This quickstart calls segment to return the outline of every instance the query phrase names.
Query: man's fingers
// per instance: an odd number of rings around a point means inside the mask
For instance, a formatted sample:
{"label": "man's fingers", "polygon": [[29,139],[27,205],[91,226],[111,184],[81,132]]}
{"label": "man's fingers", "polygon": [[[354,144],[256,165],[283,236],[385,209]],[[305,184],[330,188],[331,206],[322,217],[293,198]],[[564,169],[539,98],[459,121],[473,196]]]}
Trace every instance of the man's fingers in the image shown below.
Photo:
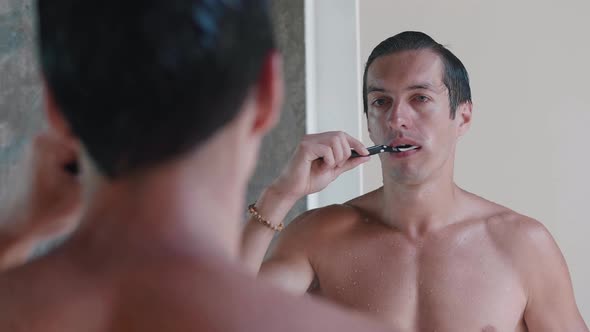
{"label": "man's fingers", "polygon": [[335,158],[333,150],[329,146],[325,145],[318,144],[312,146],[312,151],[315,156],[314,160],[315,159],[323,158],[323,162],[327,167],[331,167],[331,168],[336,166]]}
{"label": "man's fingers", "polygon": [[335,162],[335,163],[338,167],[342,165],[345,160],[347,159],[345,155],[346,153],[342,137],[339,135],[337,135],[332,137],[330,146],[334,154]]}
{"label": "man's fingers", "polygon": [[[331,132],[307,135],[302,142],[300,146],[308,162],[312,162],[321,157],[326,167],[336,167],[340,168],[345,167],[348,169],[356,167],[356,162],[351,164],[347,161],[349,160],[353,149],[361,155],[368,155],[369,153],[363,143],[351,136],[342,131],[338,132]],[[361,163],[362,161],[357,161]]]}
{"label": "man's fingers", "polygon": [[344,134],[341,138],[343,151],[343,158],[341,162],[340,162],[338,166],[341,167],[343,166],[350,157],[352,153],[351,147],[346,136]]}
{"label": "man's fingers", "polygon": [[366,156],[364,157],[352,158],[346,161],[343,166],[338,168],[338,175],[355,168],[364,163],[370,160],[370,156]]}
{"label": "man's fingers", "polygon": [[344,135],[346,135],[346,139],[350,147],[351,148],[361,155],[365,156],[369,154],[369,152],[366,148],[362,142],[351,136],[347,134]]}

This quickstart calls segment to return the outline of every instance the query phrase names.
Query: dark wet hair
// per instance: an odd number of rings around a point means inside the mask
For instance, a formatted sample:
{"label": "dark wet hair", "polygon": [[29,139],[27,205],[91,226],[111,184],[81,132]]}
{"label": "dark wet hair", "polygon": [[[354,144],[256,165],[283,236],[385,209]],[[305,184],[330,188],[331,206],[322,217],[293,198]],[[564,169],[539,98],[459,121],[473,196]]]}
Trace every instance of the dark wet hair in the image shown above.
{"label": "dark wet hair", "polygon": [[69,0],[38,0],[40,56],[44,76],[60,110],[102,173],[113,178],[172,159],[199,145],[236,116],[249,90],[258,79],[264,60],[275,47],[267,3],[263,0],[109,0],[91,1]]}
{"label": "dark wet hair", "polygon": [[367,75],[370,65],[379,57],[388,55],[404,51],[417,50],[431,50],[440,57],[444,65],[443,82],[449,92],[449,101],[451,112],[450,116],[454,119],[457,107],[465,102],[472,103],[468,72],[460,60],[450,51],[445,47],[438,43],[425,33],[412,31],[406,31],[390,37],[383,41],[373,49],[368,59],[364,70],[363,81],[363,101],[364,111],[366,114],[368,109],[367,94]]}

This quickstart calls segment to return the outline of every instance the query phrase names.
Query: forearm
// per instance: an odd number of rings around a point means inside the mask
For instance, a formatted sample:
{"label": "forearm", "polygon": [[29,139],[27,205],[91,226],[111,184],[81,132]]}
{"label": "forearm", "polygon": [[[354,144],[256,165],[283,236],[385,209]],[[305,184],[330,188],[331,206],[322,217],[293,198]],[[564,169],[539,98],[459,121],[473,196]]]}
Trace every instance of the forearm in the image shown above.
{"label": "forearm", "polygon": [[[251,217],[246,225],[242,235],[241,258],[247,269],[256,274],[258,274],[268,248],[275,234],[273,230]],[[295,203],[297,199],[288,198],[270,187],[263,191],[256,203],[256,207],[260,215],[272,224],[277,225],[282,222]]]}

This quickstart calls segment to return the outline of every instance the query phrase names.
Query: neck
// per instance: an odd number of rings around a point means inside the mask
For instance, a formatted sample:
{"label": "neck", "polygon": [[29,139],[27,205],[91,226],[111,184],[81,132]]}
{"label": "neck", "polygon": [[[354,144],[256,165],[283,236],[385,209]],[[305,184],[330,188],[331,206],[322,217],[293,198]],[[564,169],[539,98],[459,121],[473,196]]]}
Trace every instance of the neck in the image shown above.
{"label": "neck", "polygon": [[418,238],[427,233],[452,223],[455,219],[458,201],[462,191],[453,181],[453,172],[452,167],[448,167],[442,171],[424,182],[416,184],[405,184],[384,175],[384,185],[382,189],[382,217],[385,223],[400,230],[405,233],[411,238]]}
{"label": "neck", "polygon": [[233,260],[237,257],[239,242],[242,199],[245,185],[239,186],[221,164],[211,168],[211,162],[205,160],[201,165],[197,162],[186,163],[180,162],[150,170],[134,177],[113,181],[99,180],[89,198],[89,204],[77,237],[84,239],[80,243],[92,250],[112,252],[116,255],[128,255],[146,257],[155,256],[199,256],[206,253],[215,257],[221,256]]}

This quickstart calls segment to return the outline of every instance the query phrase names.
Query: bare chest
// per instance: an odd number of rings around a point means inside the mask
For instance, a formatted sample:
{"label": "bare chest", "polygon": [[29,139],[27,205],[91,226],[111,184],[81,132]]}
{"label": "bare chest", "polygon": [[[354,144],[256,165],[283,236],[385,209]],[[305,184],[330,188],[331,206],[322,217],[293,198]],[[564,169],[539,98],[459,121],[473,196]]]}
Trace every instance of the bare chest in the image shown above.
{"label": "bare chest", "polygon": [[487,238],[453,238],[446,241],[433,241],[421,243],[411,243],[402,238],[394,236],[361,237],[359,241],[346,239],[339,243],[332,243],[315,258],[314,263],[319,285],[313,292],[334,301],[378,317],[398,329],[404,331],[524,331],[522,315],[526,301],[520,282],[506,258],[502,256]]}

